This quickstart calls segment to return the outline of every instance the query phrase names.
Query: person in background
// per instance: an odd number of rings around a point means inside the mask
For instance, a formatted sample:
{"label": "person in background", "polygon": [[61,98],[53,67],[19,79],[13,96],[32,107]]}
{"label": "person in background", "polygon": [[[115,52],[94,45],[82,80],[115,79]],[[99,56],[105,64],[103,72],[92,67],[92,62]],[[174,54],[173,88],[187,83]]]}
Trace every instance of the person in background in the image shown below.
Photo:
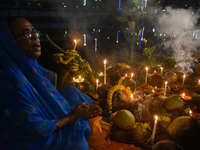
{"label": "person in background", "polygon": [[59,91],[52,84],[48,79],[45,72],[52,72],[42,67],[37,63],[37,59],[41,54],[41,46],[39,40],[40,32],[34,28],[30,22],[24,18],[14,17],[0,23],[0,105],[0,114],[1,118],[0,133],[0,149],[5,150],[17,149],[22,150],[22,149],[51,150],[75,150],[84,150],[89,149],[87,138],[90,134],[91,130],[88,124],[88,119],[100,115],[102,111],[98,105],[94,105],[91,99],[76,88],[71,85],[67,86]]}

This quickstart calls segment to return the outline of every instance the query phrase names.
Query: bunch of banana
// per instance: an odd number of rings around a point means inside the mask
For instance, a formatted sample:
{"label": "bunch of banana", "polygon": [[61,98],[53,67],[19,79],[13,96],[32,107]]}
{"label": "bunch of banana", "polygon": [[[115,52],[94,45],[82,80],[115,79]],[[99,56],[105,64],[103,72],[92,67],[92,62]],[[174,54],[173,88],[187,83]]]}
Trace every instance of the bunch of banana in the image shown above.
{"label": "bunch of banana", "polygon": [[118,85],[120,84],[116,85],[109,89],[107,96],[107,101],[108,109],[111,110],[112,110],[112,99],[114,92],[118,90],[122,90],[126,92],[128,94],[129,98],[130,99],[131,99],[132,91],[131,92],[130,87],[126,87],[123,85]]}
{"label": "bunch of banana", "polygon": [[63,53],[55,53],[57,54],[53,54],[53,59],[55,63],[59,63],[64,55]]}
{"label": "bunch of banana", "polygon": [[[61,63],[65,65],[68,69],[70,71],[74,73],[74,76],[80,76],[80,75],[85,78],[85,81],[83,82],[87,82],[91,85],[89,86],[94,86],[95,82],[95,79],[93,75],[94,73],[91,68],[89,63],[80,56],[76,50],[64,50],[57,45],[51,40],[47,34],[45,34],[46,38],[50,43],[52,45],[58,50],[61,52],[59,53],[53,54],[53,59],[55,62],[56,63]],[[96,88],[94,87],[93,87],[94,89]]]}

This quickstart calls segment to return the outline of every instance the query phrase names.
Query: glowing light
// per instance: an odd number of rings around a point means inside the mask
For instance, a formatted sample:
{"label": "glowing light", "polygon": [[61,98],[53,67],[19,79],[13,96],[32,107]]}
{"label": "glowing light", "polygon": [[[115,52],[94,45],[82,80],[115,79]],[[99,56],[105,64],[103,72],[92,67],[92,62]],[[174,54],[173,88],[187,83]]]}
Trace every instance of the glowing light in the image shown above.
{"label": "glowing light", "polygon": [[133,78],[134,74],[133,72],[131,75],[131,78]]}
{"label": "glowing light", "polygon": [[186,75],[184,74],[183,76],[182,87],[184,86],[184,83]]}
{"label": "glowing light", "polygon": [[161,71],[161,73],[162,75],[163,67],[160,67]]}
{"label": "glowing light", "polygon": [[96,79],[96,92],[98,88],[98,79]]}
{"label": "glowing light", "polygon": [[97,38],[94,38],[95,44],[95,52],[97,52]]}
{"label": "glowing light", "polygon": [[182,95],[183,99],[185,97],[185,93],[183,93]]}
{"label": "glowing light", "polygon": [[117,37],[116,41],[118,44],[119,40],[119,35],[120,31],[117,31]]}
{"label": "glowing light", "polygon": [[121,0],[119,0],[119,9],[121,9]]}
{"label": "glowing light", "polygon": [[104,84],[106,84],[106,62],[108,61],[104,60]]}
{"label": "glowing light", "polygon": [[190,110],[189,113],[190,117],[192,114],[192,110]]}
{"label": "glowing light", "polygon": [[75,45],[74,46],[74,51],[76,48],[77,42],[74,38]]}
{"label": "glowing light", "polygon": [[155,136],[157,123],[158,117],[156,114],[155,119],[153,128],[152,135],[151,144],[153,145],[154,144],[154,140]]}
{"label": "glowing light", "polygon": [[86,0],[83,0],[83,6],[86,6]]}
{"label": "glowing light", "polygon": [[85,47],[86,45],[86,34],[83,34],[84,44]]}
{"label": "glowing light", "polygon": [[146,76],[145,83],[147,83],[148,71],[148,67],[146,67]]}
{"label": "glowing light", "polygon": [[166,81],[165,80],[165,85],[164,96],[166,96],[166,91],[168,82]]}

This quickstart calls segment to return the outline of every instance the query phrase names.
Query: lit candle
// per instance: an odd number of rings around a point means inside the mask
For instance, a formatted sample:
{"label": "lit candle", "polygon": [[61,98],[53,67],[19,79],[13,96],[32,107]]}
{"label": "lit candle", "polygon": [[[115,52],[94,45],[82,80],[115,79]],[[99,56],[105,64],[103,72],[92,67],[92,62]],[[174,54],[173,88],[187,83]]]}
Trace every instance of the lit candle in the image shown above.
{"label": "lit candle", "polygon": [[165,81],[165,85],[164,96],[166,96],[167,83],[167,81]]}
{"label": "lit candle", "polygon": [[185,73],[183,76],[182,87],[184,86],[185,77]]}
{"label": "lit candle", "polygon": [[125,74],[125,77],[127,77],[127,74]]}
{"label": "lit candle", "polygon": [[106,84],[106,60],[104,60],[104,84]]}
{"label": "lit candle", "polygon": [[153,93],[156,91],[152,90],[152,94]]}
{"label": "lit candle", "polygon": [[192,116],[192,110],[190,110],[189,113],[190,116]]}
{"label": "lit candle", "polygon": [[100,76],[103,76],[103,72],[102,73],[101,71]]}
{"label": "lit candle", "polygon": [[183,99],[185,97],[185,93],[183,93],[182,95]]}
{"label": "lit candle", "polygon": [[98,79],[96,79],[96,92],[98,88]]}
{"label": "lit candle", "polygon": [[133,100],[133,94],[131,94],[131,100]]}
{"label": "lit candle", "polygon": [[78,81],[78,83],[81,82],[81,76],[79,76]]}
{"label": "lit candle", "polygon": [[75,82],[75,77],[73,77],[73,82]]}
{"label": "lit candle", "polygon": [[163,67],[160,67],[161,71],[161,73],[162,75]]}
{"label": "lit candle", "polygon": [[145,83],[147,83],[148,70],[148,67],[146,67],[146,78]]}
{"label": "lit candle", "polygon": [[74,47],[74,51],[76,48],[77,42],[78,41],[74,40],[75,44]]}
{"label": "lit candle", "polygon": [[198,84],[200,85],[200,80],[199,78]]}
{"label": "lit candle", "polygon": [[132,79],[134,75],[134,74],[132,72],[131,77]]}
{"label": "lit candle", "polygon": [[152,138],[151,143],[153,146],[154,142],[155,136],[157,123],[158,117],[156,114],[155,119],[152,133]]}
{"label": "lit candle", "polygon": [[156,70],[154,70],[154,73],[156,73]]}

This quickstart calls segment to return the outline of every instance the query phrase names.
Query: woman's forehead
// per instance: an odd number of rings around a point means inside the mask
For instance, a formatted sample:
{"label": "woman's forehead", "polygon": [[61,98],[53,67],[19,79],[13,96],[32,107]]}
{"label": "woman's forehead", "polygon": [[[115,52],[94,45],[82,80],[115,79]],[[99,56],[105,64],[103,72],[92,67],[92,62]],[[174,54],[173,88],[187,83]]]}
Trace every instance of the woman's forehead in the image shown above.
{"label": "woman's forehead", "polygon": [[34,28],[31,23],[27,20],[23,18],[20,18],[18,19],[11,24],[11,29],[14,34],[16,34],[22,31],[22,30],[27,29],[32,30]]}

